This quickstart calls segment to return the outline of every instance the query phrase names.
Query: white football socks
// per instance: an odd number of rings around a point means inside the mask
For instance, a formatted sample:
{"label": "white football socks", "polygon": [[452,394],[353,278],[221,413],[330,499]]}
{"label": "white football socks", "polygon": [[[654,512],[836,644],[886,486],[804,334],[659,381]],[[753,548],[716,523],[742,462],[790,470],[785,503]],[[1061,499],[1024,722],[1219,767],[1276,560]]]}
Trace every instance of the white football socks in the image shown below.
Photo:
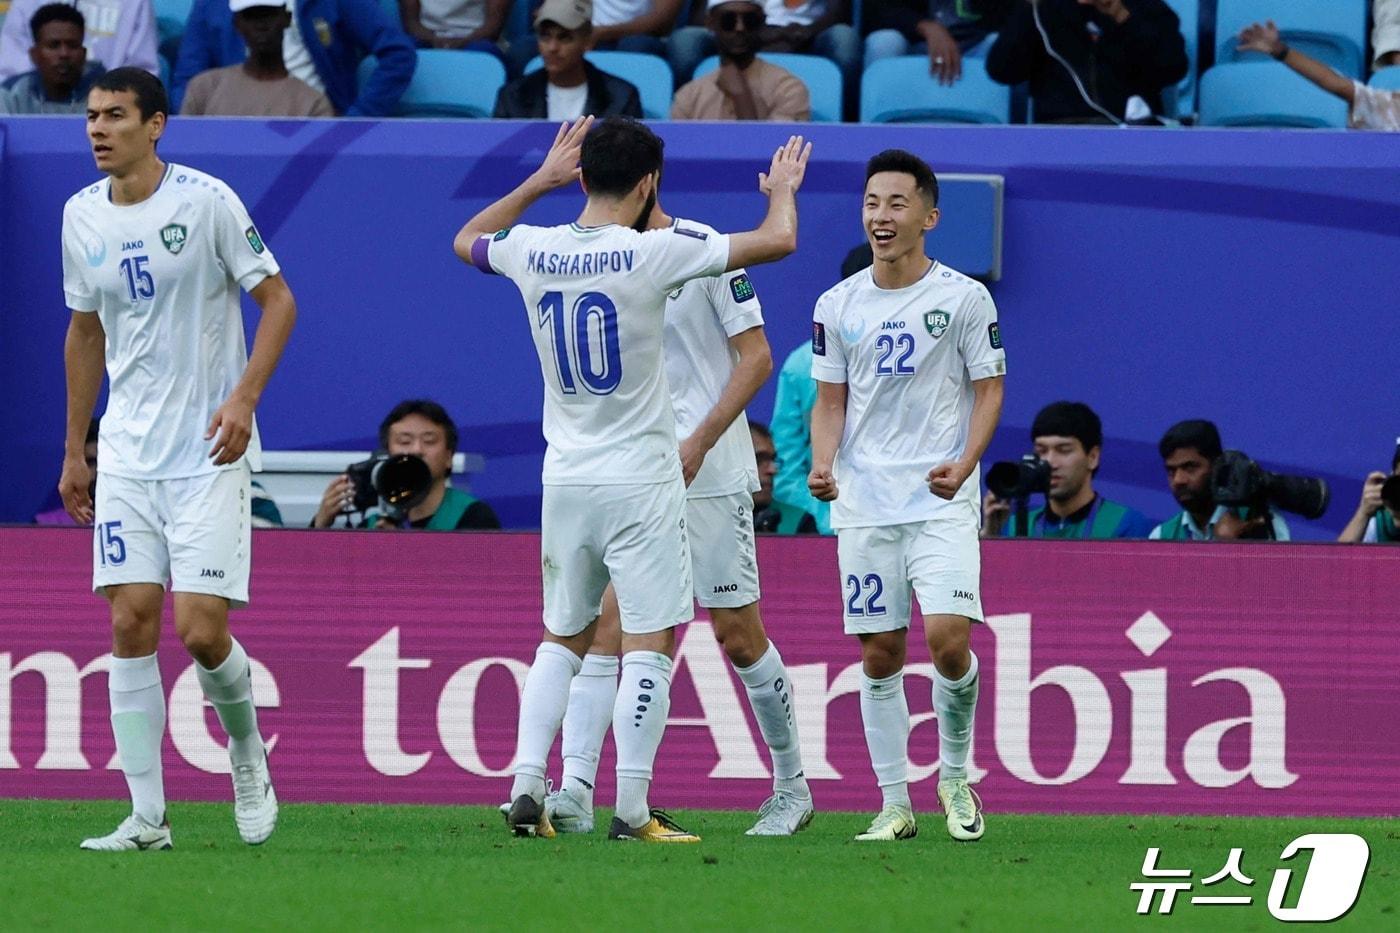
{"label": "white football socks", "polygon": [[619,658],[609,655],[586,654],[582,666],[570,685],[567,708],[562,725],[563,786],[584,796],[586,804],[591,804],[599,764],[600,750],[608,729],[612,723],[618,688]]}
{"label": "white football socks", "polygon": [[166,720],[166,704],[156,654],[135,658],[112,657],[108,680],[111,722],[121,765],[131,795],[134,813],[151,825],[159,826],[164,821],[165,805],[161,756],[161,748]]}
{"label": "white football socks", "polygon": [[264,746],[258,730],[256,709],[252,697],[250,664],[245,649],[234,638],[229,656],[216,668],[211,670],[195,663],[197,677],[205,695],[214,707],[220,721],[228,735],[231,761],[236,765],[256,764],[264,754]]}
{"label": "white football socks", "polygon": [[644,825],[650,818],[647,796],[652,776],[655,756],[663,736],[669,711],[672,662],[665,654],[648,651],[629,651],[622,658],[622,673],[614,711],[613,728],[617,754],[617,793],[616,816],[632,828]]}
{"label": "white football socks", "polygon": [[790,681],[777,646],[770,642],[768,649],[752,666],[745,668],[735,667],[735,671],[745,685],[750,704],[771,756],[776,790],[783,790],[801,798],[811,796],[804,776],[797,728],[792,707]]}
{"label": "white football socks", "polygon": [[510,796],[512,801],[526,793],[539,802],[543,801],[546,789],[545,780],[547,756],[561,725],[569,699],[570,683],[582,666],[582,660],[570,650],[554,642],[542,642],[538,647],[534,661],[527,675],[521,698],[514,779]]}
{"label": "white football socks", "polygon": [[940,780],[966,779],[966,763],[972,735],[979,683],[979,663],[975,653],[971,653],[970,667],[958,681],[950,681],[934,670],[933,702],[938,721],[940,746]]}
{"label": "white football socks", "polygon": [[902,670],[885,678],[876,679],[862,673],[860,705],[866,740],[874,772],[883,795],[883,807],[895,805],[911,807],[907,784],[910,720]]}

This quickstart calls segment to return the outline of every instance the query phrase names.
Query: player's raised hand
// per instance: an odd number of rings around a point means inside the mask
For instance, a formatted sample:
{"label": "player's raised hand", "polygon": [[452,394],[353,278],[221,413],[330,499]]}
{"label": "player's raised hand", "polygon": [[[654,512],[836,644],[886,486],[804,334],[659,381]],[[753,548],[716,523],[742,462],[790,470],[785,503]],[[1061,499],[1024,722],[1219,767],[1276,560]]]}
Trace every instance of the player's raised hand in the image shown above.
{"label": "player's raised hand", "polygon": [[837,484],[831,469],[814,469],[809,473],[807,481],[808,488],[812,495],[819,500],[829,502],[838,498],[838,491]]}
{"label": "player's raised hand", "polygon": [[94,518],[93,505],[89,492],[92,478],[91,471],[85,459],[64,457],[58,489],[66,512],[77,522],[82,525],[92,524]]}
{"label": "player's raised hand", "polygon": [[931,493],[945,500],[951,500],[961,487],[971,473],[970,469],[957,462],[945,462],[939,464],[929,471],[927,478],[929,488]]}
{"label": "player's raised hand", "polygon": [[774,155],[768,173],[759,173],[759,190],[768,195],[777,187],[784,187],[794,193],[800,188],[812,149],[812,144],[804,141],[803,136],[791,136],[785,145],[779,147]]}
{"label": "player's raised hand", "polygon": [[208,455],[217,466],[233,463],[243,456],[252,434],[253,416],[253,406],[238,398],[231,396],[216,410],[206,431],[205,440],[216,439]]}
{"label": "player's raised hand", "polygon": [[566,122],[561,124],[551,147],[540,167],[534,174],[540,185],[549,191],[566,186],[578,180],[581,174],[579,162],[583,140],[594,122],[593,116],[585,115],[571,125]]}

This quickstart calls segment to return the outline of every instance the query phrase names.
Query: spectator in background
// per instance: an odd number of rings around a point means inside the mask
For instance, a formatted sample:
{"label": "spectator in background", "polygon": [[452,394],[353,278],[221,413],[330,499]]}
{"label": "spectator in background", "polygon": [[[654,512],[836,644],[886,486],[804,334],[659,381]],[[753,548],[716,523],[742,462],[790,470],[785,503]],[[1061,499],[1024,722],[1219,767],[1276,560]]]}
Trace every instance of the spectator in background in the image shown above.
{"label": "spectator in background", "polygon": [[555,122],[576,120],[587,113],[601,119],[608,116],[642,117],[639,90],[629,82],[600,70],[585,59],[585,53],[591,46],[593,32],[589,19],[592,8],[590,0],[544,0],[535,16],[535,27],[544,67],[505,85],[498,93],[493,117],[514,119],[548,119]]}
{"label": "spectator in background", "polygon": [[[664,58],[668,56],[668,39],[680,13],[683,0],[603,0],[591,4],[585,16],[593,25],[592,48],[649,54]],[[521,72],[537,51],[536,43],[528,37],[521,37],[512,43],[509,57],[513,72]]]}
{"label": "spectator in background", "polygon": [[774,497],[774,479],[781,465],[775,448],[773,436],[767,426],[760,422],[749,420],[749,425],[761,487],[753,496],[753,517],[755,531],[784,534],[818,532],[813,516],[800,508],[783,503]]}
{"label": "spectator in background", "polygon": [[1249,518],[1240,510],[1216,505],[1212,490],[1212,475],[1215,462],[1223,451],[1219,431],[1212,422],[1204,420],[1189,420],[1180,422],[1168,429],[1159,443],[1159,452],[1163,460],[1172,494],[1183,507],[1182,512],[1154,528],[1149,537],[1162,540],[1200,540],[1268,537],[1286,542],[1291,537],[1287,525],[1277,513],[1270,511],[1267,516]]}
{"label": "spectator in background", "polygon": [[[360,527],[398,529],[407,525],[416,529],[438,530],[497,529],[501,525],[490,505],[449,485],[453,457],[457,449],[458,433],[456,425],[441,405],[430,400],[410,399],[396,405],[379,426],[379,447],[390,455],[408,454],[423,458],[432,476],[432,484],[426,497],[400,521],[374,510],[369,511]],[[320,507],[312,521],[313,528],[328,528],[352,506],[356,491],[350,476],[343,474],[328,484]]]}
{"label": "spectator in background", "polygon": [[1388,500],[1382,497],[1382,487],[1391,479],[1397,480],[1395,485],[1400,486],[1400,440],[1392,459],[1390,475],[1377,471],[1368,475],[1364,483],[1361,499],[1356,512],[1338,537],[1340,543],[1400,543],[1400,500],[1400,496],[1393,496]]}
{"label": "spectator in background", "polygon": [[1374,56],[1373,67],[1377,69],[1400,65],[1400,0],[1373,0],[1373,27],[1371,42]]}
{"label": "spectator in background", "polygon": [[502,57],[499,43],[513,0],[398,0],[402,27],[420,48],[483,51]]}
{"label": "spectator in background", "polygon": [[[763,10],[765,17],[757,51],[805,53],[828,58],[840,68],[848,97],[858,87],[861,61],[861,43],[859,35],[849,23],[849,2],[843,0],[755,0],[754,4]],[[677,30],[671,37],[672,66],[678,81],[689,80],[698,64],[706,57],[717,52],[720,38],[708,13],[723,4],[710,1],[707,11],[707,28],[689,26]]]}
{"label": "spectator in background", "polygon": [[720,65],[713,72],[690,81],[676,92],[671,114],[673,120],[762,120],[782,122],[809,121],[811,112],[809,93],[804,83],[789,71],[755,57],[760,45],[765,14],[762,6],[752,0],[717,0],[710,3],[707,19],[719,49]]}
{"label": "spectator in background", "polygon": [[9,77],[0,86],[0,114],[75,114],[85,112],[88,88],[105,70],[98,64],[87,65],[84,43],[84,17],[76,8],[59,2],[39,7],[29,22],[34,42],[28,53],[35,70]]}
{"label": "spectator in background", "polygon": [[[88,63],[110,70],[124,66],[137,67],[156,75],[160,74],[157,46],[157,32],[151,0],[80,0],[74,4],[85,20],[85,43]],[[40,7],[48,4],[52,0],[12,0],[0,31],[0,79],[6,79],[35,68],[28,53],[32,43],[31,20]]]}
{"label": "spectator in background", "polygon": [[1017,529],[1006,530],[1005,526],[1012,513],[1012,503],[987,492],[983,506],[983,538],[1002,535],[1040,538],[1076,538],[1087,539],[1148,538],[1154,524],[1136,510],[1104,498],[1093,489],[1093,479],[1100,465],[1103,438],[1101,419],[1084,403],[1061,401],[1046,406],[1035,416],[1030,433],[1034,453],[1051,467],[1047,506],[1030,509],[1026,533],[1022,536]]}
{"label": "spectator in background", "polygon": [[1284,43],[1275,24],[1271,21],[1263,24],[1255,23],[1242,30],[1238,38],[1240,51],[1256,51],[1270,55],[1321,88],[1346,101],[1349,106],[1349,123],[1352,128],[1400,131],[1400,93],[1368,87],[1362,82],[1343,77],[1331,68]]}
{"label": "spectator in background", "polygon": [[984,53],[990,45],[989,39],[1005,18],[1013,0],[888,0],[869,4],[865,7],[863,27],[867,33],[864,42],[864,68],[883,58],[926,53],[930,61],[930,73],[946,85],[954,84],[961,76],[961,62],[964,55]]}
{"label": "spectator in background", "polygon": [[180,108],[181,115],[333,117],[336,113],[325,95],[289,73],[283,57],[284,33],[291,23],[291,15],[285,6],[262,0],[228,0],[235,28],[247,45],[247,58],[241,63],[201,72],[190,81]]}
{"label": "spectator in background", "polygon": [[[1024,0],[1015,4],[987,55],[986,68],[993,80],[1010,85],[1028,82],[1036,123],[1099,123],[1138,119],[1163,112],[1162,90],[1184,79],[1189,66],[1178,16],[1163,0],[1039,0],[1038,5]],[[1048,53],[1033,16],[1037,8],[1051,48],[1073,68],[1073,73]],[[1129,101],[1136,96],[1146,105],[1129,111]]]}
{"label": "spectator in background", "polygon": [[[291,27],[284,32],[284,64],[289,73],[325,95],[339,115],[372,117],[389,115],[412,78],[417,57],[412,42],[376,0],[296,0]],[[195,76],[210,69],[242,63],[248,53],[243,39],[234,27],[228,0],[194,0],[181,43],[170,90],[171,106],[180,108],[187,85]],[[366,56],[375,56],[378,65],[360,88],[356,70]]]}

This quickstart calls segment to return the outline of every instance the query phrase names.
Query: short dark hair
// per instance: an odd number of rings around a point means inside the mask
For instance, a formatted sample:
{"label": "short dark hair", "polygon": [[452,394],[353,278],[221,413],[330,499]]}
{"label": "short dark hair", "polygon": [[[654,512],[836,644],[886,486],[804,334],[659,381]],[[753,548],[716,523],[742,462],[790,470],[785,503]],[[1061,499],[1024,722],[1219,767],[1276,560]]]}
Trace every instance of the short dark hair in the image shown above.
{"label": "short dark hair", "polygon": [[29,21],[33,40],[37,44],[40,40],[40,32],[42,27],[52,22],[66,22],[77,26],[80,31],[85,31],[85,19],[82,13],[73,5],[66,3],[48,3],[38,8]]}
{"label": "short dark hair", "polygon": [[634,119],[614,116],[606,118],[592,128],[584,139],[580,160],[583,180],[590,194],[611,197],[625,197],[644,177],[662,170],[664,143],[647,127]]}
{"label": "short dark hair", "polygon": [[1221,455],[1223,449],[1219,431],[1211,421],[1200,419],[1191,419],[1179,422],[1168,429],[1159,441],[1159,454],[1164,461],[1179,449],[1193,448],[1207,459],[1213,461]]}
{"label": "short dark hair", "polygon": [[772,437],[771,431],[766,423],[752,419],[748,419],[748,426],[752,432],[756,432],[771,441]]}
{"label": "short dark hair", "polygon": [[876,173],[891,172],[909,174],[915,179],[916,187],[933,206],[937,208],[939,197],[939,185],[935,174],[927,163],[912,153],[901,149],[887,149],[872,157],[867,164],[865,179],[867,183]]}
{"label": "short dark hair", "polygon": [[1392,459],[1391,467],[1392,473],[1395,473],[1397,469],[1400,469],[1400,440],[1398,440],[1396,449]]}
{"label": "short dark hair", "polygon": [[410,399],[398,403],[388,414],[381,423],[379,429],[379,441],[381,448],[387,449],[391,429],[394,424],[411,415],[417,414],[436,424],[443,429],[448,447],[453,451],[457,450],[458,434],[457,426],[443,406],[434,401],[425,399]]}
{"label": "short dark hair", "polygon": [[1081,402],[1057,401],[1046,406],[1036,415],[1031,428],[1031,437],[1033,444],[1036,438],[1047,436],[1071,437],[1079,440],[1086,452],[1103,445],[1102,423],[1098,415],[1087,405]]}
{"label": "short dark hair", "polygon": [[170,108],[166,90],[160,79],[151,73],[137,67],[125,66],[114,69],[103,74],[93,83],[92,88],[113,92],[132,91],[143,123],[149,120],[158,112],[169,116]]}

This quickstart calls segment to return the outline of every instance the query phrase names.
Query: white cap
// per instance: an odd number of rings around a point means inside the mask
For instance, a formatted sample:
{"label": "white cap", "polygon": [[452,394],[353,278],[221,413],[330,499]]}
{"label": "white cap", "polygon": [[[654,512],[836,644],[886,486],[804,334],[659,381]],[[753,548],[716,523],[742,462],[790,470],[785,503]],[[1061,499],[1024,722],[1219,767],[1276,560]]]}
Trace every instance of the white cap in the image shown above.
{"label": "white cap", "polygon": [[283,0],[229,0],[229,7],[232,12],[237,13],[251,8],[268,6],[286,9],[287,3]]}
{"label": "white cap", "polygon": [[759,0],[707,0],[706,7],[707,11],[731,4],[743,4],[757,7],[760,11],[764,10],[764,4]]}

